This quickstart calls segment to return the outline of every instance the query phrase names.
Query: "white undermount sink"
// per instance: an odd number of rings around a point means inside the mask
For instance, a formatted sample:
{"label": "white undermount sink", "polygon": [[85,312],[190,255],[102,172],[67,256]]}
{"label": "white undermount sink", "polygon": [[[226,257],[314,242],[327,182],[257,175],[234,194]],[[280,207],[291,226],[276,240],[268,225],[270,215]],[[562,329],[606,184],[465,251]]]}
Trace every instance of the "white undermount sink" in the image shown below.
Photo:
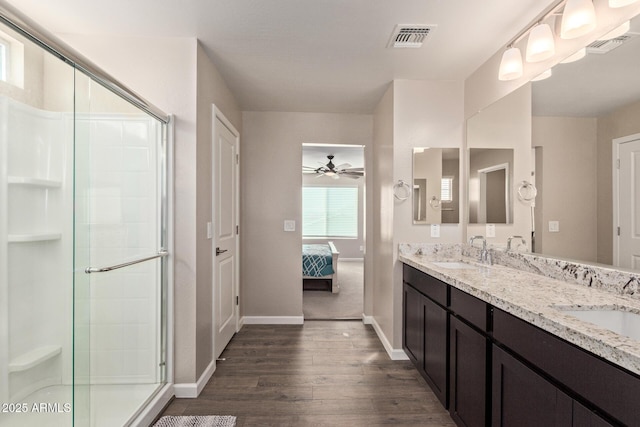
{"label": "white undermount sink", "polygon": [[609,330],[621,335],[640,341],[640,314],[628,310],[624,308],[598,307],[584,307],[580,309],[557,307],[561,312]]}
{"label": "white undermount sink", "polygon": [[441,262],[433,262],[431,263],[441,268],[454,269],[476,269],[476,266],[462,262],[452,261],[443,261]]}

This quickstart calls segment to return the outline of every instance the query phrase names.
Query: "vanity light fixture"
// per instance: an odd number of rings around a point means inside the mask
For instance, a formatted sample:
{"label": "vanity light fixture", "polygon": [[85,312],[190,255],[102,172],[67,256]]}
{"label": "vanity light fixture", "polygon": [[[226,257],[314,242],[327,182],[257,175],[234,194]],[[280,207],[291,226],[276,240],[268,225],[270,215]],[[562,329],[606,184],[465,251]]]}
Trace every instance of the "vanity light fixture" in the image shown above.
{"label": "vanity light fixture", "polygon": [[553,69],[549,68],[539,75],[531,80],[533,82],[544,80],[552,76],[552,70]]}
{"label": "vanity light fixture", "polygon": [[529,35],[526,51],[526,58],[527,62],[539,62],[551,58],[555,53],[555,44],[553,32],[549,24],[541,23],[533,27]]}
{"label": "vanity light fixture", "polygon": [[626,6],[637,2],[639,0],[609,0],[608,3],[610,8],[618,8]]}
{"label": "vanity light fixture", "polygon": [[599,38],[598,40],[609,40],[614,39],[623,35],[627,33],[630,29],[630,21],[627,21],[622,24],[608,33]]}
{"label": "vanity light fixture", "polygon": [[559,62],[562,64],[566,64],[578,61],[586,56],[586,47],[583,47],[573,54],[561,61]]}
{"label": "vanity light fixture", "polygon": [[595,9],[592,0],[567,0],[562,15],[560,38],[565,39],[572,39],[580,37],[595,29],[596,25],[596,18]]}
{"label": "vanity light fixture", "polygon": [[502,81],[507,81],[516,79],[521,77],[523,73],[523,68],[522,57],[520,49],[516,47],[509,46],[509,47],[503,54],[500,65],[498,78]]}

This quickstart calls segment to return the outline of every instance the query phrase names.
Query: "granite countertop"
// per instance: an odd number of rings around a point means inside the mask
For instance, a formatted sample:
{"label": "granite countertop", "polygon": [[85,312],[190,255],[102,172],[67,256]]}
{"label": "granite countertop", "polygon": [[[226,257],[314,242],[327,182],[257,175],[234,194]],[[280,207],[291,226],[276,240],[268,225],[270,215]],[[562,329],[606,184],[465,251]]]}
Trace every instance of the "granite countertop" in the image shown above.
{"label": "granite countertop", "polygon": [[[640,375],[640,342],[566,314],[554,307],[581,308],[596,306],[606,308],[624,308],[640,314],[640,299],[629,295],[619,294],[605,290],[562,281],[538,274],[499,265],[482,265],[475,259],[460,255],[432,253],[427,255],[412,254],[400,251],[399,260],[511,314],[572,343],[632,372]],[[462,261],[476,267],[472,269],[454,269],[438,266],[432,262]]]}

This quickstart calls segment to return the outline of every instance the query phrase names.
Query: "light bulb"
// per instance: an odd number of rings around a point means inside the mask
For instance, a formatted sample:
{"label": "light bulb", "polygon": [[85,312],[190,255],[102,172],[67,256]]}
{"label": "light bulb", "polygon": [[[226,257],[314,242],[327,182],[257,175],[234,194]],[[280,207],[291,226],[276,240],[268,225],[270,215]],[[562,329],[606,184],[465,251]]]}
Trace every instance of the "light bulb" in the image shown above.
{"label": "light bulb", "polygon": [[597,39],[600,40],[609,40],[614,39],[623,35],[627,33],[630,29],[630,21],[627,21],[622,24],[608,33]]}
{"label": "light bulb", "polygon": [[639,0],[609,0],[609,7],[614,8],[618,8],[626,6],[634,3],[638,1]]}
{"label": "light bulb", "polygon": [[553,33],[550,26],[547,24],[539,24],[532,29],[529,35],[526,52],[526,60],[529,62],[538,62],[543,61],[551,57],[555,54],[555,43]]}
{"label": "light bulb", "polygon": [[540,81],[548,78],[551,77],[552,73],[552,69],[551,68],[546,70],[535,78],[531,79],[532,82]]}
{"label": "light bulb", "polygon": [[596,16],[594,6],[592,0],[568,0],[563,10],[561,25],[561,38],[566,39],[573,39],[584,35],[593,30],[596,26]]}
{"label": "light bulb", "polygon": [[573,54],[561,61],[559,62],[562,64],[566,64],[574,62],[579,60],[585,57],[586,55],[586,48],[584,47],[579,50]]}
{"label": "light bulb", "polygon": [[513,80],[522,76],[523,72],[522,56],[519,48],[512,47],[506,50],[503,54],[499,70],[499,80],[504,81]]}

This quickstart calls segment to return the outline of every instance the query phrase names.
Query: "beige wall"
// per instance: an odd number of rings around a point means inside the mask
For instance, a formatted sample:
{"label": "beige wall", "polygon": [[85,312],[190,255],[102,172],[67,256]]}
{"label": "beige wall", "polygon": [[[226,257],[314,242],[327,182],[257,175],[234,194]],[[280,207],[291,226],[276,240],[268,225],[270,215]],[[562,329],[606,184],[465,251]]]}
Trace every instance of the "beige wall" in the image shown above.
{"label": "beige wall", "polygon": [[374,210],[378,216],[374,218],[373,317],[383,335],[383,340],[393,349],[402,349],[402,266],[397,260],[397,245],[403,242],[460,242],[462,235],[462,226],[458,224],[442,224],[440,238],[430,238],[430,227],[413,224],[411,198],[401,201],[393,197],[393,185],[399,181],[412,182],[412,155],[414,147],[461,147],[463,142],[463,82],[447,81],[419,81],[395,80],[379,103],[374,113],[374,148],[373,152],[374,194]]}
{"label": "beige wall", "polygon": [[[302,316],[302,274],[301,255],[302,235],[301,231],[302,203],[301,193],[302,181],[302,143],[343,144],[365,145],[365,161],[372,142],[372,115],[266,112],[244,112],[242,117],[241,188],[241,262],[243,274],[241,278],[241,314],[246,317],[274,316]],[[296,232],[283,232],[284,219],[296,220]],[[372,175],[367,173],[366,180],[372,179]],[[366,211],[371,216],[371,208]]]}
{"label": "beige wall", "polygon": [[[541,220],[541,227],[536,230],[536,252],[541,252],[547,255],[593,262],[597,261],[597,248],[600,244],[596,238],[597,219],[597,190],[599,179],[596,172],[597,163],[596,118],[555,117],[533,117],[532,126],[532,143],[534,147],[543,147],[541,159],[536,158],[536,162],[541,162],[542,173],[537,176],[539,192],[537,200],[545,209],[536,209],[536,214]],[[549,233],[548,225],[549,220],[560,221],[560,232]]]}
{"label": "beige wall", "polygon": [[[525,85],[484,110],[467,121],[467,148],[514,148],[513,183],[511,190],[511,197],[513,205],[513,224],[496,224],[496,234],[494,238],[487,238],[487,243],[496,246],[505,246],[508,237],[512,235],[522,235],[527,241],[528,248],[531,243],[531,216],[530,205],[519,201],[517,197],[518,185],[523,181],[532,181],[531,172],[533,168],[531,146],[531,94],[530,85]],[[486,226],[482,224],[469,224],[467,228],[467,236],[480,235],[486,236]]]}
{"label": "beige wall", "polygon": [[371,313],[390,345],[393,341],[394,322],[393,303],[393,235],[394,201],[392,188],[393,184],[394,104],[395,85],[391,84],[374,111],[373,141],[373,212],[373,246],[370,258],[374,262],[370,272],[373,285],[371,295],[372,309]]}
{"label": "beige wall", "polygon": [[212,240],[207,238],[207,222],[213,222],[212,205],[212,155],[213,103],[240,132],[242,123],[241,113],[236,100],[211,60],[198,42],[197,49],[197,92],[196,96],[197,116],[197,143],[195,163],[196,167],[196,216],[195,220],[196,248],[196,318],[193,326],[196,330],[195,342],[196,350],[196,377],[200,377],[213,359],[213,316],[213,297],[212,292],[213,274],[213,253]]}

